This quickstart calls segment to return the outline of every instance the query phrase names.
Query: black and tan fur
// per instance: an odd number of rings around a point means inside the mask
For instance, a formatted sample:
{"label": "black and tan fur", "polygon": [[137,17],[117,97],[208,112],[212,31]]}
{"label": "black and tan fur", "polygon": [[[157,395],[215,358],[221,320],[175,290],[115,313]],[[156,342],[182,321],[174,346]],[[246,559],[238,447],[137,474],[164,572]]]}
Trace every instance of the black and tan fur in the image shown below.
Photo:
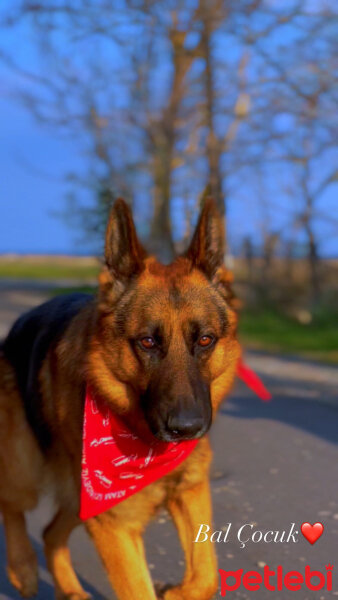
{"label": "black and tan fur", "polygon": [[156,596],[146,562],[142,539],[146,525],[160,507],[167,507],[175,522],[186,559],[186,571],[182,584],[161,593],[166,600],[209,600],[217,589],[216,559],[212,543],[193,544],[198,524],[212,522],[208,476],[211,453],[206,433],[221,401],[232,385],[239,355],[236,333],[237,318],[233,308],[229,274],[223,265],[224,242],[222,221],[211,199],[205,203],[188,253],[166,266],[147,256],[137,238],[130,210],[121,199],[112,208],[106,234],[105,265],[99,279],[98,297],[75,294],[54,299],[21,317],[12,328],[0,351],[0,506],[5,526],[9,579],[24,597],[36,594],[38,584],[37,561],[26,531],[24,513],[35,507],[41,494],[52,489],[59,510],[43,534],[48,566],[53,576],[57,600],[82,600],[87,597],[73,570],[67,545],[69,535],[78,523],[84,387],[88,384],[141,436],[151,432],[162,440],[201,438],[190,457],[171,473],[99,516],[84,523],[96,546],[119,600],[154,600]]}

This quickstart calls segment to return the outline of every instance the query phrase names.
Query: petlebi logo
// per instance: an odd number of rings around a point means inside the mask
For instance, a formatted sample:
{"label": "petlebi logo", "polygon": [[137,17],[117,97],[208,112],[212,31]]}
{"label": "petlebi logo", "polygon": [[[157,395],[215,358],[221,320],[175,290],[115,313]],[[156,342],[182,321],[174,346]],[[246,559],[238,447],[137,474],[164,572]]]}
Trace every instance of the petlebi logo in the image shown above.
{"label": "petlebi logo", "polygon": [[[241,569],[228,571],[220,568],[219,572],[221,580],[221,596],[226,597],[229,592],[236,591],[241,587],[249,591],[256,591],[264,588],[270,592],[287,590],[292,591],[306,590],[316,591],[323,590],[332,591],[332,582],[333,564],[328,564],[319,570],[307,565],[303,571],[294,570],[288,571],[280,564],[272,570],[269,565],[265,565],[263,570],[257,571],[253,570],[245,572]],[[240,526],[237,531],[233,531],[232,523],[228,523],[220,530],[212,530],[208,524],[202,523],[199,527],[194,543],[202,543],[208,541],[212,543],[228,543],[232,538],[236,539],[241,549],[245,548],[250,544],[264,543],[269,544],[288,543],[293,544],[298,543],[300,533],[312,545],[316,543],[324,532],[324,525],[318,522],[313,524],[305,522],[299,528],[292,522],[288,528],[281,530],[262,530],[257,528],[251,523],[246,523]]]}
{"label": "petlebi logo", "polygon": [[239,569],[235,571],[227,571],[220,568],[219,571],[221,578],[221,596],[226,597],[229,592],[238,590],[240,586],[249,591],[254,591],[259,590],[263,587],[269,591],[281,591],[285,590],[292,591],[298,591],[304,589],[314,591],[325,590],[332,591],[332,577],[333,565],[327,564],[325,573],[318,570],[312,570],[310,566],[305,566],[305,573],[295,570],[284,572],[283,567],[279,565],[276,570],[272,570],[267,564],[264,568],[263,574],[257,571],[252,570],[245,573],[243,569]]}
{"label": "petlebi logo", "polygon": [[268,565],[265,566],[263,574],[256,571],[248,571],[244,574],[244,569],[239,569],[236,571],[226,571],[223,569],[219,569],[219,573],[221,577],[221,595],[224,599],[228,592],[233,592],[239,589],[241,585],[248,591],[254,591],[259,590],[263,587],[271,592],[276,591],[280,592],[284,590],[295,591],[306,589],[313,591],[325,590],[332,591],[332,577],[333,565],[328,564],[325,573],[316,570],[312,570],[309,565],[306,566],[304,574],[299,571],[290,571],[284,572],[283,568],[280,564],[274,572]]}

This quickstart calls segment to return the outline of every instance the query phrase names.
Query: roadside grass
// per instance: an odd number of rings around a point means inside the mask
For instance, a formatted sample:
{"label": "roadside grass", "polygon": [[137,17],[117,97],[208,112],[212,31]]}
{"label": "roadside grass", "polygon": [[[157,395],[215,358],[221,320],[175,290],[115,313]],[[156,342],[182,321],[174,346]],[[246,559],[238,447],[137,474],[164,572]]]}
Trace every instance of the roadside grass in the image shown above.
{"label": "roadside grass", "polygon": [[52,289],[51,290],[49,294],[51,297],[64,294],[76,293],[80,293],[95,294],[97,290],[97,286],[87,285],[79,285],[81,286],[65,287],[59,287]]}
{"label": "roadside grass", "polygon": [[297,354],[312,359],[338,364],[338,312],[325,311],[315,314],[312,322],[305,325],[291,318],[271,310],[257,311],[245,309],[240,316],[239,332],[242,344],[249,348],[288,354]]}
{"label": "roadside grass", "polygon": [[[313,320],[308,324],[303,324],[292,318],[280,313],[272,308],[257,309],[246,307],[241,313],[239,323],[239,330],[240,338],[244,346],[255,349],[288,354],[297,354],[312,359],[338,364],[338,310],[323,309],[314,314]],[[35,256],[16,257],[12,256],[0,256],[0,278],[17,279],[56,280],[69,280],[69,287],[60,287],[56,285],[50,292],[50,296],[73,292],[95,293],[96,288],[92,284],[101,269],[98,262],[95,258],[87,257]],[[76,280],[76,287],[72,286],[71,280]]]}
{"label": "roadside grass", "polygon": [[27,257],[27,259],[23,258],[15,259],[6,259],[0,258],[0,278],[17,279],[29,279],[42,280],[65,279],[87,280],[96,278],[99,272],[99,266],[95,259],[81,259],[56,258],[52,257],[47,260],[42,257],[32,260]]}

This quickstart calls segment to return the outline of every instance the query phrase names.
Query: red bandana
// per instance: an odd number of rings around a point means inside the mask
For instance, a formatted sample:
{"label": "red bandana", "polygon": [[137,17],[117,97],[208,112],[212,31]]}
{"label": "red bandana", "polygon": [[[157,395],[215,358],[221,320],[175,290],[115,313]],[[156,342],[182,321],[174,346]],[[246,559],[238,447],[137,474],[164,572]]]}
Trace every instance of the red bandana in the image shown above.
{"label": "red bandana", "polygon": [[165,475],[179,465],[183,460],[187,458],[198,442],[198,439],[179,442],[161,442],[154,437],[151,443],[146,443],[127,427],[125,423],[110,410],[108,406],[94,399],[87,387],[84,414],[81,489],[80,519],[87,519],[105,511],[139,491],[146,486]]}
{"label": "red bandana", "polygon": [[[161,442],[154,437],[150,443],[146,443],[127,427],[125,423],[110,410],[107,404],[97,401],[87,387],[84,414],[80,510],[80,518],[84,520],[97,515],[107,510],[136,493],[146,486],[170,472],[188,457],[199,441],[193,440],[178,442]],[[257,376],[240,361],[238,368],[238,376],[263,399],[269,399],[270,395]]]}

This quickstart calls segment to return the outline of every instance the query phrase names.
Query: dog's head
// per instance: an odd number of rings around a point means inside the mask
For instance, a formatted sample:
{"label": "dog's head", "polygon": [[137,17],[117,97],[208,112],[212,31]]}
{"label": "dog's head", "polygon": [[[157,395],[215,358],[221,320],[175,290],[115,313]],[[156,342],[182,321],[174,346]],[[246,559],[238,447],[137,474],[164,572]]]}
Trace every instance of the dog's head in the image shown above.
{"label": "dog's head", "polygon": [[162,265],[153,258],[147,256],[138,239],[130,210],[123,200],[118,200],[113,207],[108,223],[105,247],[105,266],[100,278],[98,314],[91,352],[91,372],[95,387],[139,432],[149,428],[156,437],[166,441],[199,438],[209,429],[215,409],[231,385],[235,374],[239,351],[236,335],[237,318],[233,306],[233,298],[230,287],[231,277],[223,264],[224,248],[223,221],[211,199],[205,202],[190,246],[187,252],[169,265]]}

